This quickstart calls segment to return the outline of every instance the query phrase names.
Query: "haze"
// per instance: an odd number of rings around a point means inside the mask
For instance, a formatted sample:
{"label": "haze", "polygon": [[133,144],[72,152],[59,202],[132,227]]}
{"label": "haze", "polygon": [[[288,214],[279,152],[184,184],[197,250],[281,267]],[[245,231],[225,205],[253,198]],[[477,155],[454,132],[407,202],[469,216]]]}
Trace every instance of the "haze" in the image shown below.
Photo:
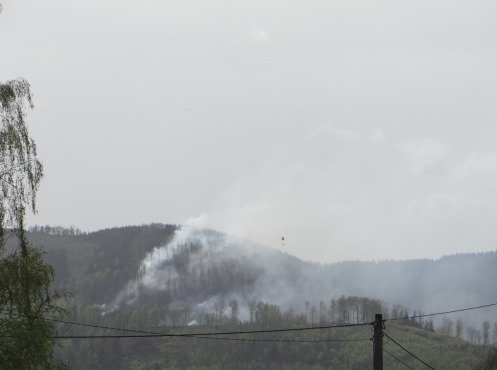
{"label": "haze", "polygon": [[306,259],[323,261],[431,257],[460,252],[496,249],[497,183],[497,3],[493,1],[264,1],[69,1],[2,0],[3,11],[0,15],[0,81],[24,76],[32,85],[36,106],[29,116],[30,127],[45,166],[45,178],[39,193],[38,214],[30,219],[31,224],[74,225],[86,230],[112,226],[158,222],[185,223],[193,217],[202,225],[252,239]]}

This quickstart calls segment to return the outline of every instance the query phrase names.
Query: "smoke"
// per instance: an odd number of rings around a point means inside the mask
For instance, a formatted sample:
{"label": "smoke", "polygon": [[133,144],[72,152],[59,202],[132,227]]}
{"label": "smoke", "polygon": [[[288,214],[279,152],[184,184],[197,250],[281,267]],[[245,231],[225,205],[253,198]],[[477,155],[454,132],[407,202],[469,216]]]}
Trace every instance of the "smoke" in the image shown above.
{"label": "smoke", "polygon": [[[411,139],[394,138],[380,130],[366,131],[321,126],[295,142],[275,147],[270,155],[256,156],[251,164],[245,166],[214,207],[201,217],[187,221],[170,243],[156,248],[143,259],[136,279],[127,285],[110,305],[110,311],[158,294],[163,302],[172,308],[191,306],[197,311],[212,311],[220,301],[239,300],[242,312],[251,300],[261,300],[278,305],[283,309],[302,311],[303,301],[315,302],[345,295],[365,296],[426,311],[439,311],[497,300],[496,287],[489,287],[481,276],[495,276],[483,260],[473,259],[470,266],[456,260],[393,262],[349,262],[326,265],[301,261],[291,256],[323,261],[352,260],[385,260],[395,258],[437,257],[457,251],[483,250],[491,247],[494,236],[491,220],[495,218],[495,155],[491,153],[456,153],[449,143],[431,138]],[[223,281],[220,289],[192,288],[205,273],[218,269],[234,280],[242,270],[246,279],[231,285]],[[302,141],[311,141],[316,144],[312,152],[303,151]],[[190,249],[186,256],[179,252],[182,245]],[[465,271],[463,280],[455,271]],[[480,286],[488,286],[485,295]],[[285,247],[281,242],[281,236],[285,236]]]}
{"label": "smoke", "polygon": [[[269,248],[242,238],[225,234],[205,228],[206,216],[190,221],[176,232],[170,243],[155,248],[144,257],[140,265],[137,276],[122,289],[104,311],[112,312],[124,306],[148,304],[159,304],[171,311],[188,309],[190,321],[198,320],[205,314],[218,312],[232,300],[236,300],[239,308],[239,319],[246,320],[249,316],[249,304],[254,301],[261,301],[279,306],[284,311],[303,312],[306,302],[318,306],[320,301],[327,302],[342,295],[364,297],[380,300],[389,305],[401,304],[411,312],[437,312],[497,302],[497,291],[494,282],[497,277],[497,253],[458,255],[446,257],[437,260],[381,261],[376,262],[354,261],[325,264],[304,261],[275,249]],[[483,320],[496,321],[495,309],[488,309],[449,316],[454,321],[461,317],[465,323],[478,327]],[[439,323],[442,317],[436,317],[434,322]]]}
{"label": "smoke", "polygon": [[107,307],[106,312],[112,312],[123,306],[136,304],[149,298],[160,301],[172,309],[180,309],[190,305],[197,313],[214,311],[216,304],[236,299],[240,306],[240,317],[246,317],[248,313],[248,303],[253,300],[269,302],[283,308],[300,310],[303,303],[302,299],[317,289],[313,267],[320,266],[301,262],[296,258],[273,249],[265,247],[236,236],[230,236],[202,227],[206,224],[204,216],[190,221],[176,232],[172,240],[167,244],[155,248],[145,256],[140,265],[137,276],[124,287]]}
{"label": "smoke", "polygon": [[174,237],[168,244],[154,248],[151,252],[147,253],[141,263],[138,271],[137,278],[129,282],[124,289],[119,292],[116,298],[109,306],[109,311],[114,311],[122,305],[130,305],[135,303],[139,299],[141,294],[148,291],[163,291],[167,289],[167,282],[174,281],[179,278],[179,272],[175,263],[176,252],[175,248],[194,245],[201,246],[202,252],[193,256],[195,257],[188,260],[188,271],[194,269],[201,260],[207,257],[204,253],[213,253],[218,252],[221,247],[220,240],[215,240],[219,243],[214,243],[214,238],[219,234],[202,232],[197,229],[202,223],[202,218],[190,219],[189,222],[176,231]]}
{"label": "smoke", "polygon": [[[255,154],[252,161],[244,164],[234,173],[213,207],[209,208],[205,222],[208,227],[284,251],[303,259],[324,262],[351,260],[405,259],[412,258],[437,258],[450,253],[492,250],[497,239],[491,220],[497,217],[496,156],[495,152],[480,152],[471,147],[456,147],[454,143],[440,138],[424,137],[406,137],[385,132],[379,129],[363,130],[330,125],[321,125],[309,130],[306,134],[295,140],[282,140],[271,149]],[[285,247],[279,242],[282,235],[286,237]]]}

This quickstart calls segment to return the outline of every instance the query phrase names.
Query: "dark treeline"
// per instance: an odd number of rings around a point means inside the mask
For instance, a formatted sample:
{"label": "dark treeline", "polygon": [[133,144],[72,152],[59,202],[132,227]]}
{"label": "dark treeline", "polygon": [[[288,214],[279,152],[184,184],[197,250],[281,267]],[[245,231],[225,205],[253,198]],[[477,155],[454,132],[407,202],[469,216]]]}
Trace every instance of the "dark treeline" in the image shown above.
{"label": "dark treeline", "polygon": [[156,246],[169,242],[178,226],[174,225],[151,224],[153,225],[123,227],[103,230],[89,233],[71,233],[69,229],[61,229],[55,228],[56,232],[50,228],[44,227],[36,228],[28,234],[31,241],[46,251],[46,259],[56,270],[54,287],[58,289],[68,289],[83,304],[101,304],[111,301],[119,290],[130,280],[136,276],[139,265],[145,254]]}
{"label": "dark treeline", "polygon": [[29,231],[33,233],[41,233],[51,235],[78,235],[87,234],[87,233],[74,226],[67,227],[61,226],[51,226],[47,225],[43,226],[35,225],[31,227],[30,226]]}

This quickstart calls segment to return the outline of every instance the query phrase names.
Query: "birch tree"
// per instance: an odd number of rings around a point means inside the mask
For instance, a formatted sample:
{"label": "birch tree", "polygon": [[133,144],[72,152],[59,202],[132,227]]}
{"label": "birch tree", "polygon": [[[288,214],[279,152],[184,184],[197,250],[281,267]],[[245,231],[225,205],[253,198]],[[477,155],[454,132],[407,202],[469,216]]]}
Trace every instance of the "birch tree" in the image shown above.
{"label": "birch tree", "polygon": [[37,156],[36,146],[29,134],[25,119],[27,109],[33,108],[29,82],[21,79],[0,83],[0,334],[0,364],[7,369],[55,368],[61,365],[53,359],[53,343],[54,328],[52,322],[46,319],[47,316],[61,316],[65,311],[57,305],[64,294],[50,289],[54,275],[54,269],[43,261],[41,251],[28,243],[25,227],[26,212],[36,212],[36,194],[43,175],[43,167]]}

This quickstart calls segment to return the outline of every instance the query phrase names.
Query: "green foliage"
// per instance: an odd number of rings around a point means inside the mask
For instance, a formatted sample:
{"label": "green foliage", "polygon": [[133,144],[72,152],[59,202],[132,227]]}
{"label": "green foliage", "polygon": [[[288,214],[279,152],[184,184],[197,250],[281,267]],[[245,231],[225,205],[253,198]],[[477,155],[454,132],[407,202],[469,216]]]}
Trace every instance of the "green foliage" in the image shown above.
{"label": "green foliage", "polygon": [[[49,290],[54,275],[53,268],[42,261],[40,250],[28,246],[26,257],[16,253],[0,260],[0,306],[2,310],[0,317],[0,332],[4,334],[0,339],[0,362],[5,368],[18,369],[34,368],[38,366],[45,368],[55,367],[58,363],[53,360],[53,340],[54,328],[51,322],[45,320],[46,316],[60,316],[65,313],[56,303],[63,295],[58,292],[53,292]],[[24,281],[29,281],[29,285],[25,285]]]}
{"label": "green foliage", "polygon": [[[65,294],[50,289],[55,274],[53,268],[43,261],[41,251],[29,245],[24,227],[26,209],[36,210],[36,192],[42,177],[42,166],[37,157],[35,143],[29,136],[25,120],[25,106],[33,108],[29,84],[24,79],[18,79],[0,85],[0,309],[0,364],[3,369],[17,369],[52,368],[60,365],[53,357],[53,337],[54,329],[52,323],[45,319],[45,315],[62,315],[65,311],[56,305]],[[7,250],[5,245],[8,238],[14,245]]]}
{"label": "green foliage", "polygon": [[497,347],[494,347],[492,351],[490,353],[487,358],[482,361],[476,366],[475,365],[474,370],[497,370]]}

